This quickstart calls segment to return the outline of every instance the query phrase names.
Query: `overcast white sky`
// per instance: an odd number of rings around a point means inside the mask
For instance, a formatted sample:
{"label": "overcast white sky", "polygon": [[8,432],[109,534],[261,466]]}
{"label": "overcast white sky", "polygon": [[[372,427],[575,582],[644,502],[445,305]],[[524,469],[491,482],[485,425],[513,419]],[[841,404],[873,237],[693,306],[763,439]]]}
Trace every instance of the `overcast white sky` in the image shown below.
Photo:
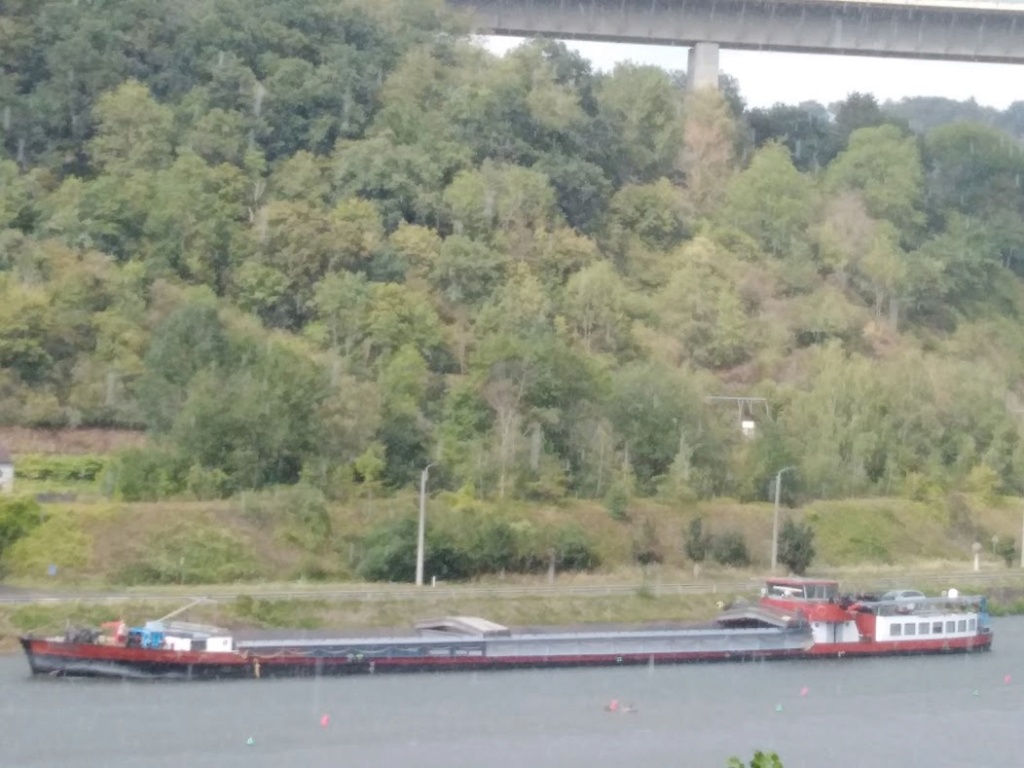
{"label": "overcast white sky", "polygon": [[[795,104],[808,99],[828,105],[855,91],[873,93],[880,102],[911,96],[940,96],[957,100],[973,99],[983,105],[1004,109],[1015,100],[1024,100],[1024,66],[912,60],[721,50],[720,69],[738,80],[741,93],[750,107],[770,106],[777,102]],[[590,60],[598,70],[609,70],[619,61],[632,61],[672,70],[686,69],[688,48],[573,41],[567,41],[568,46]],[[522,43],[519,38],[484,38],[488,48],[499,55]]]}

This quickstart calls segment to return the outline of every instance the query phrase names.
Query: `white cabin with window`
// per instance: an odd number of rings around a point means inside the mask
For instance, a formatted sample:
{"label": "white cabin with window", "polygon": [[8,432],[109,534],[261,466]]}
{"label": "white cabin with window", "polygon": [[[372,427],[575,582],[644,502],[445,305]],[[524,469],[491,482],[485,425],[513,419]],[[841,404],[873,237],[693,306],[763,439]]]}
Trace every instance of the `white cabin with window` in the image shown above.
{"label": "white cabin with window", "polygon": [[940,613],[932,615],[880,616],[876,618],[876,639],[882,641],[915,640],[922,637],[939,638],[951,638],[975,635],[978,629],[977,616],[965,616],[964,614]]}
{"label": "white cabin with window", "polygon": [[5,446],[0,445],[0,493],[13,493],[15,476],[15,466],[12,456]]}
{"label": "white cabin with window", "polygon": [[761,599],[762,606],[778,609],[800,617],[810,625],[816,648],[826,652],[844,653],[849,651],[871,653],[875,647],[884,646],[897,653],[943,651],[956,647],[972,648],[977,644],[987,647],[991,641],[987,601],[981,596],[963,597],[953,588],[939,598],[928,598],[918,591],[901,590],[886,594],[883,599],[840,596],[837,582],[824,579],[773,578],[768,580]]}

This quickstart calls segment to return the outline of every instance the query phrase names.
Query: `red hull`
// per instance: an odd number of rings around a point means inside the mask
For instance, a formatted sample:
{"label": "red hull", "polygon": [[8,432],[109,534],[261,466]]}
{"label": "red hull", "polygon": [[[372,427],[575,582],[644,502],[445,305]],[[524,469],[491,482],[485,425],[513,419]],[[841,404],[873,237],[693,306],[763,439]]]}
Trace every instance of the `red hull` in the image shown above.
{"label": "red hull", "polygon": [[381,658],[372,660],[286,653],[251,655],[233,652],[221,653],[156,650],[58,642],[25,638],[22,643],[33,672],[37,674],[128,677],[215,678],[248,678],[317,675],[338,675],[398,671],[431,671],[613,666],[702,662],[775,660],[801,658],[807,653],[803,650],[771,650],[744,652],[722,651],[700,651],[654,654],[583,654],[559,656],[457,656]]}
{"label": "red hull", "polygon": [[935,654],[991,650],[993,635],[989,633],[970,636],[945,639],[925,639],[893,641],[815,644],[806,654],[811,657],[877,656]]}

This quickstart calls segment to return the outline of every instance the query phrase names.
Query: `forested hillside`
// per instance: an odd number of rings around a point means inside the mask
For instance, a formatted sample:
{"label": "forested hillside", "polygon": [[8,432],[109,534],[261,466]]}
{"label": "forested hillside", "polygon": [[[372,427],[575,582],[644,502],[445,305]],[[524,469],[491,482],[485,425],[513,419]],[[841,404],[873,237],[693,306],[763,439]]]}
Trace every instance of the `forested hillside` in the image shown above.
{"label": "forested hillside", "polygon": [[[763,498],[777,469],[795,465],[787,490],[815,498],[878,494],[918,496],[971,483],[1018,492],[1024,471],[1019,425],[1024,338],[1020,331],[1024,266],[1024,155],[1017,140],[991,125],[953,123],[920,133],[868,97],[853,96],[832,112],[799,107],[747,111],[737,92],[687,94],[683,75],[627,64],[603,75],[558,43],[529,44],[499,60],[471,42],[460,21],[433,0],[8,0],[0,15],[0,422],[25,425],[146,429],[151,439],[123,456],[112,488],[127,498],[224,497],[245,489],[305,481],[335,498],[412,485],[432,462],[431,485],[482,498],[629,500],[630,496]],[[745,417],[756,421],[756,439],[743,437],[736,405],[711,396],[764,397]]]}

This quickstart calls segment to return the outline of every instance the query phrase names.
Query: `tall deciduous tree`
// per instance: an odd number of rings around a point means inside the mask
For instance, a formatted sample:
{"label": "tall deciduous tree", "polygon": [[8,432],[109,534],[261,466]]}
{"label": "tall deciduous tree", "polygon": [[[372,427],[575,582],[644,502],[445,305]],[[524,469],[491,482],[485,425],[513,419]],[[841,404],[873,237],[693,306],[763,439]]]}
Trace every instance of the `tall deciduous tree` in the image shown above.
{"label": "tall deciduous tree", "polygon": [[621,137],[624,153],[620,160],[618,175],[624,180],[643,183],[670,174],[682,144],[683,134],[680,118],[680,98],[667,73],[654,67],[628,63],[617,65],[610,74],[599,82],[597,97],[601,112]]}
{"label": "tall deciduous tree", "polygon": [[873,217],[891,222],[896,227],[902,242],[911,243],[918,239],[924,219],[922,208],[923,194],[923,167],[918,146],[914,138],[907,136],[895,126],[886,125],[877,127],[859,129],[852,134],[847,148],[830,164],[826,173],[826,185],[834,191],[854,190],[862,196],[868,212]]}
{"label": "tall deciduous tree", "polygon": [[155,171],[170,164],[173,111],[153,99],[145,86],[136,81],[129,81],[100,97],[95,108],[97,127],[96,135],[89,145],[89,152],[94,166],[109,174],[124,176],[136,171]]}
{"label": "tall deciduous tree", "polygon": [[791,162],[788,150],[778,144],[770,144],[757,151],[748,167],[729,182],[716,216],[723,222],[740,229],[756,241],[765,254],[778,258],[786,258],[808,249],[807,233],[811,223],[817,219],[815,190],[810,179],[798,171]]}
{"label": "tall deciduous tree", "polygon": [[688,95],[683,112],[683,147],[676,159],[676,166],[683,174],[689,199],[697,210],[703,213],[709,212],[720,198],[734,168],[737,125],[726,101],[718,92],[711,89],[701,89]]}
{"label": "tall deciduous tree", "polygon": [[244,361],[229,370],[206,369],[199,372],[189,386],[187,397],[174,421],[172,435],[179,452],[193,464],[205,469],[217,468],[226,473],[233,489],[297,482],[303,467],[317,447],[320,430],[315,418],[326,381],[314,364],[299,351],[279,342],[250,347],[244,351]]}

